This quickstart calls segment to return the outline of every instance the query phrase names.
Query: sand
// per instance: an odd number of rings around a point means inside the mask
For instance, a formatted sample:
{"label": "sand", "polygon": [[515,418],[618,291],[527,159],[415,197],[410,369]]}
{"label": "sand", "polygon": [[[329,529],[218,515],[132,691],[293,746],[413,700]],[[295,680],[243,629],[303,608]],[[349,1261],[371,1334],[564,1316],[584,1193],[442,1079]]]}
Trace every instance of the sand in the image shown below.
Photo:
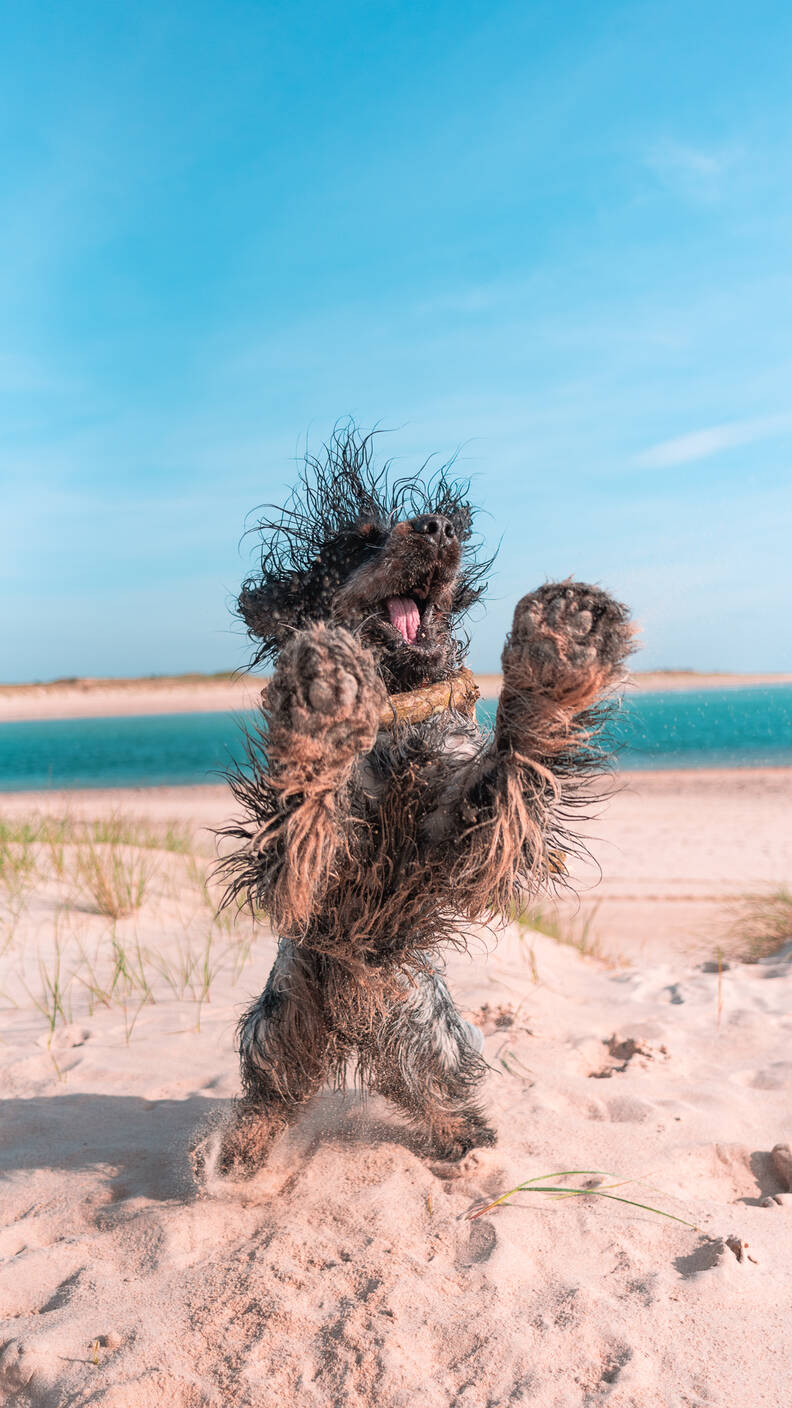
{"label": "sand", "polygon": [[23,685],[0,685],[0,722],[91,717],[138,716],[161,714],[238,711],[257,707],[265,679],[245,675],[236,678],[199,676],[187,678],[81,680]]}
{"label": "sand", "polygon": [[[464,1012],[482,1026],[490,1072],[483,1097],[499,1131],[499,1144],[451,1168],[422,1159],[410,1131],[382,1101],[324,1093],[252,1183],[194,1189],[185,1150],[195,1126],[223,1112],[237,1085],[232,1029],[239,1010],[264,981],[274,948],[267,929],[218,929],[199,889],[209,839],[197,833],[194,858],[149,846],[169,818],[199,827],[222,820],[229,802],[223,788],[2,796],[0,816],[10,827],[39,807],[53,816],[142,818],[138,831],[124,830],[118,855],[153,866],[138,913],[115,923],[97,913],[77,873],[75,845],[38,847],[35,871],[0,888],[0,1083],[4,1097],[0,1142],[0,1400],[30,1408],[86,1404],[131,1408],[297,1404],[440,1408],[528,1404],[544,1408],[789,1408],[792,1365],[792,1198],[789,1163],[773,1148],[792,1140],[792,946],[756,965],[714,958],[725,934],[730,896],[791,881],[792,771],[634,775],[593,830],[605,879],[558,919],[564,941],[514,925],[496,941],[482,931],[469,956],[449,957],[448,980]],[[472,1221],[470,1215],[522,1180],[567,1169],[604,1171],[574,1177],[672,1214],[684,1223],[593,1195],[560,1199],[528,1192]],[[43,1011],[55,982],[64,1009],[51,1034]],[[155,1001],[143,1002],[136,963]]]}
{"label": "sand", "polygon": [[[80,679],[30,684],[0,684],[0,723],[32,720],[190,712],[220,712],[256,708],[264,681],[263,677],[243,675],[234,678],[196,675],[183,677],[158,677],[147,679]],[[792,684],[792,674],[708,674],[691,671],[638,672],[631,676],[631,688],[640,693],[752,687],[779,684]],[[490,673],[475,676],[482,699],[498,697],[501,687],[501,675]]]}

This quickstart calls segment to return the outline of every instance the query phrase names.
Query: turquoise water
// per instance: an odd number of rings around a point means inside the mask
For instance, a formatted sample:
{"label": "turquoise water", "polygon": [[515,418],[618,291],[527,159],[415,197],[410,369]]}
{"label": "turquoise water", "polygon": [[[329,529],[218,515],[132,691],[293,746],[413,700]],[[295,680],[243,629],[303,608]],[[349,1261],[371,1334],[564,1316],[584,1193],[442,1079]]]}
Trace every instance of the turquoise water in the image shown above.
{"label": "turquoise water", "polygon": [[[607,733],[623,769],[658,769],[712,767],[792,766],[792,685],[660,693],[627,696]],[[479,708],[488,719],[494,719],[496,702],[483,700]]]}
{"label": "turquoise water", "polygon": [[[238,716],[220,713],[182,714],[0,724],[0,791],[196,784],[221,781],[222,770],[241,754]],[[624,701],[612,730],[621,768],[666,768],[792,766],[792,685],[762,688],[635,695]],[[495,701],[481,701],[478,712],[483,723],[494,719]]]}

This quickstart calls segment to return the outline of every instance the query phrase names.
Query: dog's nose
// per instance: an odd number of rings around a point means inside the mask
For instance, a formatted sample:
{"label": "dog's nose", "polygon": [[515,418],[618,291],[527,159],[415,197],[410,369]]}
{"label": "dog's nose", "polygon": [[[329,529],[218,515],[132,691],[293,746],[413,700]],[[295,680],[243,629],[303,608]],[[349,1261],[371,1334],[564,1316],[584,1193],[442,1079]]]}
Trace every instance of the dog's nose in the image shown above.
{"label": "dog's nose", "polygon": [[453,541],[456,535],[453,525],[449,519],[439,514],[428,514],[411,519],[410,524],[413,530],[428,538],[434,545],[437,550]]}

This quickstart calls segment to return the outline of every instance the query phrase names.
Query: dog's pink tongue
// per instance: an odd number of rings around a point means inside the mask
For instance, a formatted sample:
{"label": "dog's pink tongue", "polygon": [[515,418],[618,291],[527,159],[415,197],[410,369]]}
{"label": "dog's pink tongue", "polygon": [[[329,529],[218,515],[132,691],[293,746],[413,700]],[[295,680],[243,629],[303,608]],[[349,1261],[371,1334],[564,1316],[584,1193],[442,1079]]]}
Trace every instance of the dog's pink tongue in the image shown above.
{"label": "dog's pink tongue", "polygon": [[407,597],[392,597],[387,599],[386,603],[391,622],[407,642],[410,643],[415,642],[420,625],[420,614],[414,599]]}

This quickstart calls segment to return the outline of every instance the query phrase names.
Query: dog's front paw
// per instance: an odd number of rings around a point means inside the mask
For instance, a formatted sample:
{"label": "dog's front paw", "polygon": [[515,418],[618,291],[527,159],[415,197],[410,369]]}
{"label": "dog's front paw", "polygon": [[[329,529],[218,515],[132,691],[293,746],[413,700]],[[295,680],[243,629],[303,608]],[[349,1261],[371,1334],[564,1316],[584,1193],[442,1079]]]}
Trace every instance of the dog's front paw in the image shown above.
{"label": "dog's front paw", "polygon": [[387,702],[387,694],[372,655],[345,629],[317,625],[294,636],[281,653],[267,698],[273,729],[284,728],[303,739],[306,750],[322,755],[329,763],[338,762],[369,750],[375,741],[380,715]]}
{"label": "dog's front paw", "polygon": [[626,608],[601,589],[581,583],[547,584],[521,599],[516,608],[512,631],[503,654],[504,685],[516,690],[537,690],[562,702],[587,703],[619,678],[623,661],[632,649],[632,629]]}

